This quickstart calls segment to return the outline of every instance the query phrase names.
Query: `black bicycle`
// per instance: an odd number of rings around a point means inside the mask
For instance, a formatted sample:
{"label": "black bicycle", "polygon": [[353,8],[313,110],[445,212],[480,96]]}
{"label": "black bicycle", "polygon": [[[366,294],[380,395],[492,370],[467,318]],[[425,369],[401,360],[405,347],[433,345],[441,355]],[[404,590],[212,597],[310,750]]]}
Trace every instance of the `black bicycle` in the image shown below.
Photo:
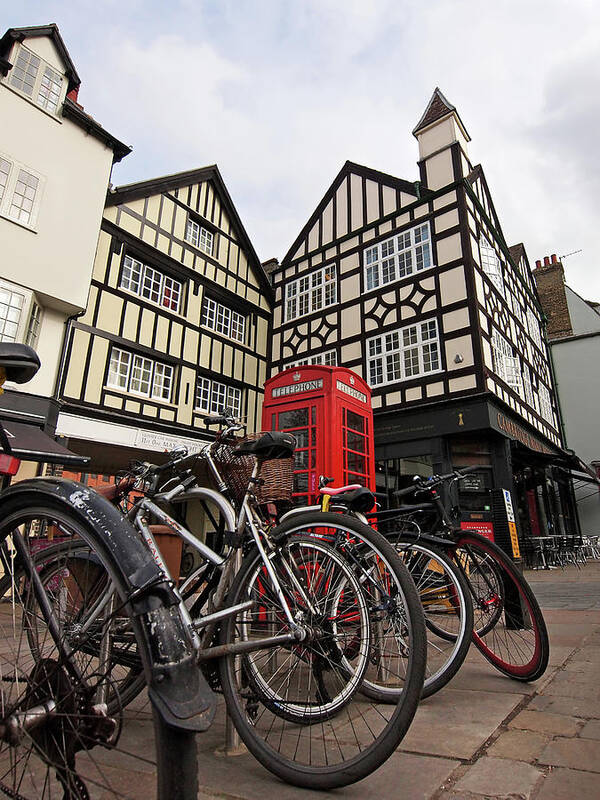
{"label": "black bicycle", "polygon": [[[466,583],[473,608],[472,641],[485,658],[503,674],[521,681],[532,681],[540,678],[547,668],[549,657],[549,637],[541,609],[529,585],[513,561],[495,543],[473,531],[463,530],[455,524],[448,513],[438,490],[444,485],[459,481],[478,467],[471,467],[444,475],[435,475],[427,479],[415,476],[412,485],[394,493],[400,499],[417,495],[416,502],[368,515],[369,519],[396,547],[410,565],[414,549],[424,548],[435,564],[435,552],[446,556]],[[365,487],[341,487],[331,495],[329,507],[350,512],[366,521],[365,512],[374,506],[374,496]],[[425,683],[424,692],[430,694],[442,686],[456,673],[466,654],[465,649],[456,655],[451,651],[445,661],[438,655],[441,664],[436,682]],[[429,644],[433,636],[458,644],[460,634],[440,625],[428,611],[426,601],[424,607]],[[454,595],[448,594],[450,583],[446,576],[446,601],[451,609]],[[419,586],[421,567],[411,572]],[[438,558],[440,566],[444,559]]]}
{"label": "black bicycle", "polygon": [[439,491],[440,487],[459,481],[476,468],[469,468],[442,475],[434,475],[427,479],[416,476],[412,485],[395,493],[399,498],[417,495],[422,501],[379,513],[378,518],[388,537],[398,535],[416,535],[445,550],[468,582],[474,611],[473,643],[487,660],[505,675],[521,681],[532,681],[541,677],[547,668],[549,657],[549,638],[542,612],[532,590],[512,559],[495,543],[478,533],[458,527],[447,511]]}
{"label": "black bicycle", "polygon": [[[191,637],[181,616],[172,587],[147,552],[133,528],[107,500],[81,484],[57,478],[35,478],[16,483],[0,492],[0,558],[3,572],[0,587],[0,794],[20,800],[61,797],[71,800],[125,796],[122,770],[152,798],[189,800],[197,796],[196,731],[205,729],[211,722],[216,702],[197,666]],[[144,729],[144,749],[139,746],[139,724],[130,724],[121,707],[108,708],[107,697],[112,690],[114,661],[121,660],[124,647],[133,647],[148,686],[153,725]],[[38,356],[28,346],[0,343],[0,381],[27,382],[39,368]],[[111,606],[96,603],[108,583],[115,587]],[[34,549],[50,542],[59,542],[36,554]],[[4,434],[4,451],[10,454],[12,446]],[[126,630],[129,643],[125,646],[122,631]]]}

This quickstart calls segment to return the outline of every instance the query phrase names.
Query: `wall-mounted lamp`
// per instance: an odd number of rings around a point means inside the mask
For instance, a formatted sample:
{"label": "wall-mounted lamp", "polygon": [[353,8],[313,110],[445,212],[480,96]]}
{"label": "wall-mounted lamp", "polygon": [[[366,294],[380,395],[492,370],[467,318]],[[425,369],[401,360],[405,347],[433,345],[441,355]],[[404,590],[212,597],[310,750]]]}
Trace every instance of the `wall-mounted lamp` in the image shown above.
{"label": "wall-mounted lamp", "polygon": [[454,362],[457,364],[462,363],[464,360],[463,354],[457,353],[454,358]]}

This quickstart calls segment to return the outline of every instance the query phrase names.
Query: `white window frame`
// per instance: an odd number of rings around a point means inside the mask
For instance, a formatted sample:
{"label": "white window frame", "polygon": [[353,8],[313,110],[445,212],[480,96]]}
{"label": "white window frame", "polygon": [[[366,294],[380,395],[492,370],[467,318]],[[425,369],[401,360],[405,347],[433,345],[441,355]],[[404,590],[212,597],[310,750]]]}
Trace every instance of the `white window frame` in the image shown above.
{"label": "white window frame", "polygon": [[[39,55],[20,43],[15,52],[13,65],[5,79],[6,84],[13,90],[52,116],[57,116],[66,93],[67,83],[63,74]],[[27,74],[31,80],[27,82],[31,88],[31,92],[20,86],[16,85],[21,71],[20,60],[25,57],[28,62]],[[38,61],[32,72],[31,64],[32,60]]]}
{"label": "white window frame", "polygon": [[330,264],[287,283],[285,289],[285,321],[290,321],[314,313],[337,303],[337,270],[335,264]]}
{"label": "white window frame", "polygon": [[196,386],[194,405],[195,410],[206,413],[219,413],[225,408],[231,409],[233,416],[238,419],[241,417],[242,409],[242,390],[237,387],[233,387],[221,382],[202,376],[198,376]]}
{"label": "white window frame", "polygon": [[169,276],[144,263],[129,254],[123,258],[119,287],[156,305],[174,313],[180,313],[183,293],[183,284]]}
{"label": "white window frame", "polygon": [[441,342],[436,318],[431,318],[367,339],[366,346],[367,372],[369,385],[374,388],[400,382],[412,380],[437,373],[442,372],[441,349]]}
{"label": "white window frame", "polygon": [[520,359],[518,355],[515,355],[513,348],[509,343],[496,328],[492,328],[492,338],[491,342],[495,373],[506,383],[521,397],[523,390],[523,384]]}
{"label": "white window frame", "polygon": [[524,364],[522,376],[524,397],[525,401],[530,407],[535,408],[534,396],[533,391],[531,379],[531,375],[530,370],[528,365]]}
{"label": "white window frame", "polygon": [[41,327],[43,311],[41,305],[36,302],[32,298],[31,305],[31,309],[27,326],[27,331],[25,337],[25,344],[35,349],[38,341]]}
{"label": "white window frame", "polygon": [[[38,172],[12,158],[7,154],[0,152],[0,173],[3,177],[0,182],[0,215],[26,228],[35,229],[38,216],[44,182],[43,176]],[[35,186],[30,185],[35,182]]]}
{"label": "white window frame", "polygon": [[527,329],[532,340],[539,350],[543,352],[541,333],[541,326],[533,310],[528,306],[526,315],[527,321]]}
{"label": "white window frame", "polygon": [[318,365],[337,366],[337,351],[333,349],[319,354],[284,363],[283,369],[314,365]]}
{"label": "white window frame", "polygon": [[518,296],[516,293],[512,295],[512,310],[515,317],[521,324],[525,328],[523,309]]}
{"label": "white window frame", "polygon": [[[32,346],[36,346],[39,336],[39,331],[43,318],[43,306],[34,293],[30,290],[0,279],[0,341],[11,341],[28,344]],[[9,305],[1,301],[6,297],[4,293],[8,293],[12,296],[19,296],[21,300],[19,309],[16,302],[11,305],[12,310],[9,315],[4,307]]]}
{"label": "white window frame", "polygon": [[164,402],[171,402],[175,373],[174,366],[119,348],[113,347],[110,354],[108,374],[106,384],[107,388],[116,389],[140,396]]}
{"label": "white window frame", "polygon": [[541,381],[538,387],[538,393],[540,408],[540,415],[549,423],[554,426],[554,417],[550,391]]}
{"label": "white window frame", "polygon": [[202,226],[194,220],[188,217],[186,225],[185,240],[208,255],[212,255],[214,244],[214,236],[213,232]]}
{"label": "white window frame", "polygon": [[425,222],[404,231],[397,233],[392,237],[365,248],[363,262],[365,291],[368,292],[409,277],[414,274],[434,267],[431,237],[431,231],[429,222]]}
{"label": "white window frame", "polygon": [[246,337],[246,317],[238,312],[216,301],[209,297],[205,297],[203,303],[202,309],[201,324],[209,329],[226,336],[232,340],[245,345]]}
{"label": "white window frame", "polygon": [[498,290],[503,297],[504,295],[504,283],[502,271],[502,264],[494,248],[485,235],[481,232],[479,240],[480,260],[482,270]]}

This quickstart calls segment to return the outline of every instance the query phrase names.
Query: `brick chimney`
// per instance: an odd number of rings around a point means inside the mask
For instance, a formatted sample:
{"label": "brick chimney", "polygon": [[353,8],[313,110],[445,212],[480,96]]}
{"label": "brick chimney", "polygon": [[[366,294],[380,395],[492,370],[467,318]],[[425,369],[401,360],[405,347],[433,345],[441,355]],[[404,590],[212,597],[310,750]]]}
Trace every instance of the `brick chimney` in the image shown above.
{"label": "brick chimney", "polygon": [[547,335],[549,340],[572,335],[573,331],[569,313],[565,289],[565,281],[563,265],[557,258],[556,254],[544,257],[543,264],[541,260],[536,260],[536,267],[532,273],[537,285],[537,290],[543,310],[548,320],[547,327]]}

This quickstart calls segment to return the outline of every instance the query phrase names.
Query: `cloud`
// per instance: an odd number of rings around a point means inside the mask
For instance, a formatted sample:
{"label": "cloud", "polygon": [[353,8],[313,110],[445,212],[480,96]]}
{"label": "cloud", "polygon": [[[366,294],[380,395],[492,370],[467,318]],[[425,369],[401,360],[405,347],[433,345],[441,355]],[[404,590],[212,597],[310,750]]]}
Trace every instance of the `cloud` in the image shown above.
{"label": "cloud", "polygon": [[[600,115],[598,95],[600,8],[591,0],[528,0],[504,0],[493,4],[467,0],[287,0],[174,0],[167,9],[159,0],[124,0],[115,16],[111,0],[83,0],[79,5],[57,0],[55,16],[84,81],[81,97],[88,110],[115,135],[134,145],[134,153],[115,168],[114,183],[123,183],[217,162],[260,257],[282,256],[347,158],[410,180],[417,179],[417,145],[410,133],[437,84],[456,106],[473,139],[469,149],[474,162],[483,164],[508,242],[524,241],[531,259],[584,247],[584,254],[567,261],[567,275],[575,288],[600,297],[600,278],[593,261],[600,244],[595,204],[600,188],[595,138]],[[48,15],[43,0],[31,0],[31,6],[45,21]]]}

